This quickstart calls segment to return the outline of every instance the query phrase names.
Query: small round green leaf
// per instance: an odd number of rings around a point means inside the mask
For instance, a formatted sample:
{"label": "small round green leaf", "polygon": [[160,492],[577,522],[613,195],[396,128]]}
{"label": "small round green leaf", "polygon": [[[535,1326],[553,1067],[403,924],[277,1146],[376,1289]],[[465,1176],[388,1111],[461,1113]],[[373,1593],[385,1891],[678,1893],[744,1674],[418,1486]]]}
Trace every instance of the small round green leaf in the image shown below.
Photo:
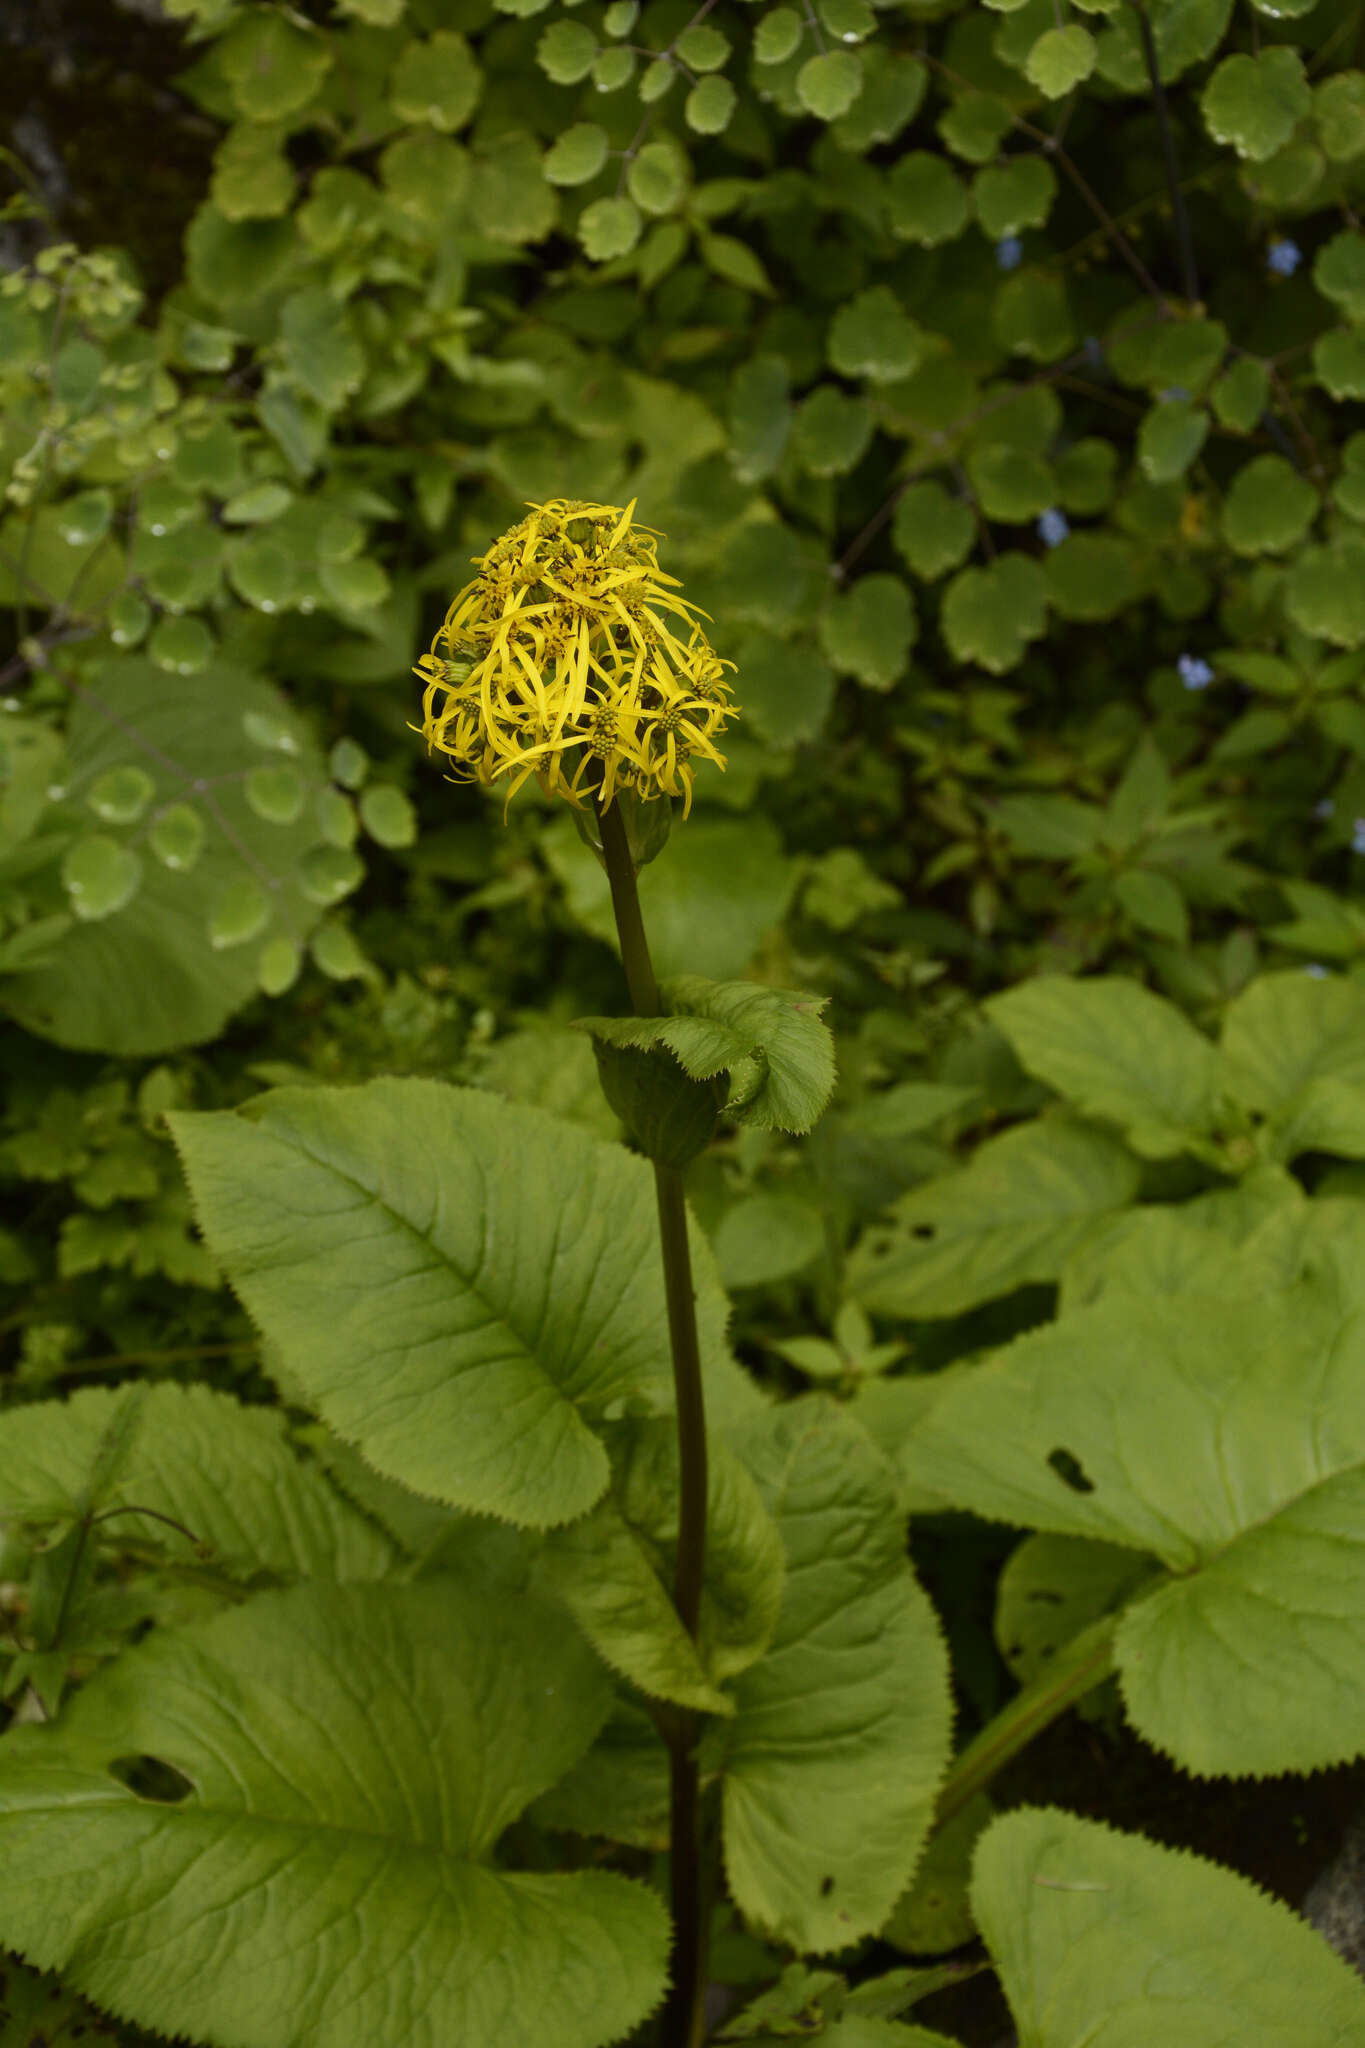
{"label": "small round green leaf", "polygon": [[916,633],[915,611],[910,593],[901,577],[878,573],[861,577],[847,592],[837,595],[822,613],[819,624],[821,644],[836,669],[854,675],[868,687],[886,692],[903,676]]}
{"label": "small round green leaf", "polygon": [[87,921],[102,920],[124,907],[135,894],[143,871],[137,853],[106,834],[94,834],[75,841],[66,851],[61,864],[61,878],[77,918]]}
{"label": "small round green leaf", "polygon": [[551,183],[561,186],[572,186],[586,182],[598,174],[607,159],[608,139],[605,131],[596,123],[578,123],[564,131],[546,155],[543,166],[544,175]]}
{"label": "small round green leaf", "polygon": [[537,60],[542,70],[557,84],[567,85],[576,83],[586,77],[596,57],[598,45],[595,36],[582,23],[570,21],[556,21],[545,30],[537,45]]}
{"label": "small round green leaf", "polygon": [[170,806],[157,817],[149,831],[149,843],[162,864],[176,872],[186,872],[194,867],[202,851],[206,835],[206,829],[201,815],[188,803],[178,803]]}
{"label": "small round green leaf", "polygon": [[310,901],[329,907],[340,901],[357,887],[364,875],[363,864],[353,850],[330,845],[311,848],[300,863],[299,876],[300,886]]}
{"label": "small round green leaf", "polygon": [[630,198],[604,197],[593,202],[585,209],[578,222],[578,236],[587,255],[597,261],[608,261],[629,253],[637,244],[642,228],[642,219],[638,208]]}
{"label": "small round green leaf", "polygon": [[325,922],[313,933],[309,947],[311,957],[321,972],[335,981],[363,977],[367,970],[366,960],[349,931],[341,925]]}
{"label": "small round green leaf", "polygon": [[923,359],[925,340],[921,329],[906,313],[891,287],[877,284],[859,293],[837,313],[830,327],[828,354],[831,365],[843,375],[885,383],[909,375]]}
{"label": "small round green leaf", "polygon": [[1094,37],[1081,24],[1073,23],[1066,26],[1047,30],[1030,48],[1024,67],[1026,76],[1048,99],[1061,98],[1090,76],[1096,65],[1097,51]]}
{"label": "small round green leaf", "polygon": [[299,583],[299,566],[284,542],[263,530],[233,545],[228,562],[229,578],[235,590],[248,603],[268,615],[288,608],[296,595]]}
{"label": "small round green leaf", "polygon": [[897,238],[933,248],[958,236],[969,220],[970,206],[967,188],[942,156],[925,151],[912,151],[900,157],[887,175],[885,191],[890,229]]}
{"label": "small round green leaf", "polygon": [[665,142],[646,143],[630,164],[626,182],[629,195],[643,211],[657,215],[669,214],[677,207],[686,189],[686,160],[674,146]]}
{"label": "small round green leaf", "polygon": [[799,69],[795,82],[796,96],[807,111],[826,121],[832,121],[847,111],[862,90],[864,73],[861,59],[852,50],[835,50],[809,58]]}
{"label": "small round green leaf", "polygon": [[1017,552],[1002,554],[986,567],[967,567],[959,572],[945,590],[940,619],[941,629],[955,660],[973,661],[997,675],[1016,667],[1030,641],[1043,635],[1046,621],[1046,585],[1043,571],[1034,559]]}
{"label": "small round green leaf", "polygon": [[1256,457],[1237,472],[1224,501],[1221,527],[1228,544],[1241,554],[1281,552],[1295,545],[1307,531],[1319,509],[1318,493],[1281,455],[1271,454]]}
{"label": "small round green leaf", "polygon": [[94,489],[64,499],[56,506],[56,525],[62,539],[72,546],[88,546],[101,538],[108,530],[112,515],[112,499],[108,490]]}
{"label": "small round green leaf", "polygon": [[271,764],[264,763],[249,770],[245,778],[244,791],[248,803],[257,816],[268,822],[281,825],[292,824],[302,813],[306,792],[302,774],[290,763]]}
{"label": "small round green leaf", "polygon": [[598,50],[590,74],[597,91],[604,93],[617,92],[628,83],[634,75],[637,66],[634,50],[618,46]]}
{"label": "small round green leaf", "polygon": [[893,542],[915,575],[930,581],[959,566],[971,551],[976,529],[970,505],[950,495],[943,485],[930,479],[911,484],[898,501],[892,527]]}
{"label": "small round green leaf", "polygon": [[124,824],[135,822],[143,813],[155,794],[155,783],[149,774],[138,766],[130,764],[106,771],[95,780],[86,794],[86,803],[104,822]]}
{"label": "small round green leaf", "polygon": [[264,993],[272,997],[281,995],[291,987],[297,978],[301,964],[300,950],[294,941],[282,935],[269,940],[258,957],[257,973],[259,986]]}
{"label": "small round green leaf", "polygon": [[1365,541],[1345,538],[1330,545],[1305,548],[1292,565],[1285,582],[1285,607],[1291,619],[1301,630],[1347,648],[1365,645]]}
{"label": "small round green leaf", "polygon": [[274,714],[253,709],[244,713],[241,720],[243,730],[252,743],[265,749],[292,754],[299,751],[298,739],[284,719]]}
{"label": "small round green leaf", "polygon": [[349,797],[327,783],[317,790],[314,803],[314,812],[322,835],[329,845],[344,849],[353,846],[358,835],[358,821],[355,806]]}
{"label": "small round green leaf", "polygon": [[781,6],[772,10],[759,21],[754,36],[753,53],[756,62],[761,65],[774,65],[785,62],[798,48],[804,31],[801,17],[793,8]]}
{"label": "small round green leaf", "polygon": [[1314,282],[1320,292],[1337,306],[1348,320],[1365,322],[1365,235],[1354,229],[1343,229],[1329,240],[1318,253],[1313,272]]}
{"label": "small round green leaf", "polygon": [[1299,121],[1311,111],[1312,98],[1298,51],[1282,44],[1263,49],[1257,56],[1236,54],[1220,61],[1203,92],[1201,104],[1206,126],[1215,140],[1232,145],[1241,157],[1259,162],[1271,156],[1288,141]]}
{"label": "small round green leaf", "polygon": [[359,789],[365,780],[369,769],[369,761],[364,749],[354,740],[344,736],[334,744],[328,756],[328,768],[332,779],[347,789]]}
{"label": "small round green leaf", "polygon": [[1365,331],[1355,328],[1338,328],[1319,337],[1313,347],[1313,366],[1316,379],[1334,399],[1365,398]]}
{"label": "small round green leaf", "polygon": [[146,633],[152,617],[151,607],[137,591],[126,590],[119,593],[111,602],[108,613],[108,622],[111,639],[117,647],[125,649],[136,646]]}
{"label": "small round green leaf", "polygon": [[222,515],[226,524],[247,525],[269,522],[284,513],[293,501],[293,493],[283,484],[275,480],[266,480],[252,485],[231,497],[224,505]]}
{"label": "small round green leaf", "polygon": [[868,448],[873,432],[873,417],[867,400],[846,394],[832,384],[821,384],[808,394],[797,411],[792,438],[793,448],[805,469],[814,476],[842,475],[854,468]]}
{"label": "small round green leaf", "polygon": [[1140,426],[1138,438],[1138,458],[1144,474],[1153,481],[1168,481],[1183,475],[1203,447],[1209,431],[1209,421],[1206,411],[1186,399],[1172,399],[1159,402],[1148,410]]}
{"label": "small round green leaf", "polygon": [[259,935],[269,921],[271,913],[270,899],[265,890],[253,877],[244,875],[227,883],[215,897],[209,921],[209,941],[215,950],[225,950],[245,943]]}
{"label": "small round green leaf", "polygon": [[1002,165],[989,165],[978,173],[972,188],[972,196],[983,231],[994,241],[1017,234],[1025,229],[1045,226],[1057,192],[1057,179],[1048,160],[1038,154],[1017,157]]}
{"label": "small round green leaf", "polygon": [[718,71],[727,61],[731,53],[731,45],[727,37],[711,24],[703,22],[684,30],[676,39],[674,49],[681,62],[692,72],[706,73]]}
{"label": "small round green leaf", "polygon": [[684,116],[689,127],[699,134],[717,134],[723,132],[728,125],[737,103],[736,89],[727,78],[714,74],[699,80],[689,93],[684,104]]}
{"label": "small round green leaf", "polygon": [[1338,73],[1317,86],[1314,92],[1313,114],[1322,148],[1329,159],[1336,163],[1349,161],[1365,153],[1365,72],[1353,70]]}
{"label": "small round green leaf", "polygon": [[413,39],[401,53],[390,80],[389,98],[395,112],[406,122],[427,124],[446,134],[463,127],[477,107],[483,74],[463,33],[442,29],[428,38]]}
{"label": "small round green leaf", "polygon": [[416,816],[411,803],[405,793],[393,786],[372,784],[362,792],[359,800],[360,820],[366,832],[378,843],[390,849],[412,845],[416,837]]}
{"label": "small round green leaf", "polygon": [[156,665],[171,674],[188,675],[200,673],[212,658],[216,644],[211,630],[203,620],[192,616],[167,616],[158,623],[148,644],[148,654]]}

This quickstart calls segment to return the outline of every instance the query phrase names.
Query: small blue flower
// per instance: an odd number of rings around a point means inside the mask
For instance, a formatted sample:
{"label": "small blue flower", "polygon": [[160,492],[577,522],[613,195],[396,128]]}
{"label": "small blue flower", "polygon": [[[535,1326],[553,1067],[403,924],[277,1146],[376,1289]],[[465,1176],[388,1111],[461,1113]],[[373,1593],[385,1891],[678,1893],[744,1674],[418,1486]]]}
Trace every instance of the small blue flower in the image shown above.
{"label": "small blue flower", "polygon": [[1302,251],[1292,239],[1276,238],[1269,243],[1266,258],[1267,269],[1274,274],[1287,278],[1292,276],[1302,261]]}
{"label": "small blue flower", "polygon": [[1048,548],[1054,548],[1067,538],[1070,532],[1069,522],[1059,509],[1052,507],[1043,511],[1036,521],[1036,530],[1039,537]]}
{"label": "small blue flower", "polygon": [[1197,691],[1207,688],[1214,678],[1214,670],[1203,658],[1184,653],[1177,660],[1177,671],[1186,690]]}
{"label": "small blue flower", "polygon": [[1184,387],[1180,385],[1174,385],[1158,392],[1159,399],[1164,402],[1179,401],[1188,401],[1191,393]]}
{"label": "small blue flower", "polygon": [[1334,799],[1325,796],[1313,805],[1313,816],[1320,821],[1330,820],[1333,816],[1335,811]]}
{"label": "small blue flower", "polygon": [[1306,964],[1303,971],[1309,976],[1316,979],[1326,978],[1328,971],[1325,965],[1319,962],[1311,962]]}
{"label": "small blue flower", "polygon": [[1000,270],[1011,271],[1017,267],[1022,259],[1023,247],[1020,238],[1014,235],[1009,235],[996,242],[995,251],[996,260]]}
{"label": "small blue flower", "polygon": [[1351,843],[1352,851],[1358,854],[1365,854],[1365,818],[1357,818],[1354,822]]}

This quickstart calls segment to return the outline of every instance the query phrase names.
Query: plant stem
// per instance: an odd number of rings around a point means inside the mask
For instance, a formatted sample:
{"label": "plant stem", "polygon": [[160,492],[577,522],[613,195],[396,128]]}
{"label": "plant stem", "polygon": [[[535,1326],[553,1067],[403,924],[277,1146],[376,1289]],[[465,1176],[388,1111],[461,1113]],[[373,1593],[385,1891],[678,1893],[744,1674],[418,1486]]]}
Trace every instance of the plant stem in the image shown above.
{"label": "plant stem", "polygon": [[1173,127],[1160,70],[1158,55],[1145,0],[1132,0],[1138,19],[1139,31],[1160,129],[1168,190],[1179,250],[1184,296],[1191,306],[1199,303],[1200,293],[1190,224],[1181,186]]}
{"label": "plant stem", "polygon": [[[702,1381],[682,1171],[655,1161],[654,1173],[675,1396],[680,1472],[680,1509],[674,1592],[675,1608],[690,1637],[697,1638],[705,1551],[707,1487],[707,1442]],[[660,2022],[660,2048],[698,2048],[703,2036],[706,1963],[706,1919],[700,1829],[696,1715],[678,1714],[670,1738],[670,1875],[674,1933],[672,1982]],[[659,994],[641,916],[635,867],[619,805],[596,809],[630,999],[635,1015],[659,1015]]]}
{"label": "plant stem", "polygon": [[1113,1639],[1118,1616],[1106,1616],[1079,1634],[1039,1678],[1023,1688],[954,1761],[939,1797],[934,1818],[938,1828],[966,1805],[992,1778],[1047,1726],[1107,1678],[1113,1670]]}

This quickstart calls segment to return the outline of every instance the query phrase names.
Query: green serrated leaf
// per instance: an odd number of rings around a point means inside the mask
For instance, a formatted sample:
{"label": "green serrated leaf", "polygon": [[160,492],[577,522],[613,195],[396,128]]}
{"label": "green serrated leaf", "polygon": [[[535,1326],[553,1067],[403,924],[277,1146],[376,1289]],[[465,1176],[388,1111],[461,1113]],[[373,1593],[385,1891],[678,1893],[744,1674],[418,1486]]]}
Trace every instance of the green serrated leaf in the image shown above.
{"label": "green serrated leaf", "polygon": [[1053,1809],[1023,1808],[995,1820],[977,1851],[972,1891],[975,1912],[997,1966],[1022,2038],[1039,2048],[1071,2048],[1082,2040],[1115,2044],[1140,2029],[1194,2044],[1235,2038],[1241,2048],[1290,2048],[1293,2043],[1346,2043],[1365,2028],[1365,1999],[1358,1977],[1289,1909],[1224,1867]]}
{"label": "green serrated leaf", "polygon": [[1254,458],[1237,472],[1228,491],[1222,510],[1222,530],[1229,544],[1239,553],[1250,554],[1285,551],[1302,539],[1320,508],[1318,492],[1282,455],[1269,454]]}
{"label": "green serrated leaf", "polygon": [[608,261],[629,253],[639,240],[643,224],[639,208],[630,198],[603,197],[591,203],[579,218],[577,233],[586,253],[595,261]]}
{"label": "green serrated leaf", "polygon": [[[174,1114],[170,1120],[208,1243],[299,1386],[339,1436],[357,1445],[374,1468],[435,1499],[545,1528],[589,1511],[607,1485],[608,1459],[592,1423],[612,1401],[634,1393],[668,1406],[671,1386],[649,1167],[541,1113],[482,1093],[418,1080],[380,1080],[355,1089],[281,1089],[253,1107],[252,1116]],[[722,1371],[725,1308],[704,1244],[694,1243],[704,1358]],[[370,1281],[353,1285],[359,1261]]]}
{"label": "green serrated leaf", "polygon": [[399,57],[389,81],[389,101],[400,118],[413,124],[425,123],[443,133],[454,133],[468,122],[479,101],[483,74],[463,33],[442,28],[429,37],[410,40]]}
{"label": "green serrated leaf", "polygon": [[582,22],[560,20],[553,23],[544,31],[537,45],[536,56],[541,68],[555,83],[562,85],[574,84],[586,77],[597,55],[598,46],[595,36]]}
{"label": "green serrated leaf", "polygon": [[563,131],[544,158],[544,175],[552,184],[569,187],[590,181],[602,168],[607,158],[608,140],[606,132],[597,123],[578,123]]}
{"label": "green serrated leaf", "polygon": [[[745,1919],[801,1952],[840,1951],[881,1926],[918,1860],[947,1756],[950,1722],[946,1656],[934,1612],[907,1565],[894,1473],[859,1425],[819,1396],[785,1404],[747,1432],[737,1444],[782,1535],[788,1569],[780,1614],[769,1653],[733,1681],[737,1713],[720,1734],[725,1871]],[[823,1533],[833,1526],[858,1530],[858,1541],[831,1548]],[[843,1676],[837,1689],[824,1682],[833,1655]]]}
{"label": "green serrated leaf", "polygon": [[1057,179],[1049,162],[1041,154],[1011,158],[1007,163],[984,167],[973,182],[972,198],[983,231],[994,240],[1046,225],[1057,191]]}
{"label": "green serrated leaf", "polygon": [[752,983],[711,981],[698,976],[683,976],[664,983],[661,993],[668,1014],[657,1018],[581,1019],[577,1027],[610,1044],[643,1048],[664,1046],[694,1081],[728,1074],[731,1085],[725,1113],[756,1128],[809,1132],[827,1104],[834,1082],[833,1044],[827,1027],[819,1020],[823,999]]}
{"label": "green serrated leaf", "polygon": [[831,324],[828,339],[828,360],[836,370],[847,377],[865,377],[874,382],[888,382],[909,375],[923,359],[926,338],[889,287],[881,284],[860,292],[837,312]]}
{"label": "green serrated leaf", "polygon": [[1130,980],[1115,975],[1079,979],[1044,974],[988,1000],[987,1013],[1009,1039],[1023,1065],[1088,1115],[1110,1119],[1125,1129],[1134,1148],[1148,1157],[1170,1157],[1207,1129],[1211,1118],[1215,1059],[1213,1047],[1173,1005]]}
{"label": "green serrated leaf", "polygon": [[[649,1889],[606,1872],[526,1873],[491,1860],[506,1826],[580,1758],[604,1721],[611,1695],[602,1670],[569,1621],[535,1599],[451,1578],[375,1589],[311,1586],[261,1596],[204,1624],[155,1636],[88,1683],[55,1729],[28,1729],[0,1764],[0,1928],[6,1941],[148,2028],[277,2048],[281,2019],[322,2048],[362,2048],[387,2034],[397,2009],[411,2048],[533,2035],[548,2048],[593,2048],[632,2029],[661,1995],[667,1958],[667,1915]],[[129,1790],[106,1766],[143,1754],[167,1762],[189,1788],[181,1799],[154,1803]]]}
{"label": "green serrated leaf", "polygon": [[1027,1284],[1056,1279],[1066,1260],[1106,1215],[1132,1201],[1138,1186],[1138,1166],[1122,1146],[1102,1132],[1056,1118],[1022,1125],[983,1142],[965,1168],[918,1186],[894,1204],[890,1224],[873,1228],[855,1245],[847,1270],[848,1292],[872,1312],[928,1318],[954,1315]]}

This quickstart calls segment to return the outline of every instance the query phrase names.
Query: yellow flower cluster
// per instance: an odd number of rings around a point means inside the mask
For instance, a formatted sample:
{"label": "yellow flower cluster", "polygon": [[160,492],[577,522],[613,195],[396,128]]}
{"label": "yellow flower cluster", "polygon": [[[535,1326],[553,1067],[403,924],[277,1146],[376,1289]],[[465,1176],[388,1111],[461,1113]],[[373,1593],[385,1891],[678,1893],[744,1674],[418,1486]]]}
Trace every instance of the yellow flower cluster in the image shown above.
{"label": "yellow flower cluster", "polygon": [[480,574],[455,597],[431,648],[413,670],[425,683],[422,732],[429,746],[457,764],[455,778],[490,783],[509,777],[508,799],[533,773],[545,790],[578,805],[587,797],[606,805],[623,786],[645,798],[681,794],[690,809],[694,760],[704,758],[725,765],[713,742],[734,710],[724,668],[693,615],[709,616],[678,594],[678,580],[659,570],[655,532],[632,525],[635,500],[624,509],[559,498],[536,506],[474,563]]}

